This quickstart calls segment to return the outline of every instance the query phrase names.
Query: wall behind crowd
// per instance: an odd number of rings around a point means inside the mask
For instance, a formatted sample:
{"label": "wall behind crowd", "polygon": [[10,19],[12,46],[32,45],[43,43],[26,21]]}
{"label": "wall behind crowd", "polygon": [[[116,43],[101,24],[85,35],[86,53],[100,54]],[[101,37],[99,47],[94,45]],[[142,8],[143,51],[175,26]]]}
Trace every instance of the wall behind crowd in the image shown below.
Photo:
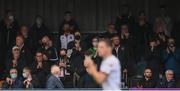
{"label": "wall behind crowd", "polygon": [[37,13],[38,14],[45,17],[46,22],[50,29],[54,32],[58,30],[59,25],[63,18],[63,15],[66,10],[68,10],[72,11],[80,27],[83,32],[92,32],[97,30],[100,31],[104,31],[106,27],[105,27],[109,22],[113,22],[115,20],[116,16],[120,15],[123,11],[122,6],[123,4],[127,4],[132,12],[133,16],[137,16],[137,12],[141,10],[145,10],[146,13],[151,21],[152,23],[154,18],[154,17],[158,15],[159,9],[159,5],[164,4],[166,4],[168,8],[169,13],[173,18],[177,18],[175,17],[178,16],[178,10],[180,10],[180,9],[175,1],[173,2],[170,0],[0,0],[0,17],[1,19],[4,15],[4,11],[8,9],[12,9],[15,13],[20,24],[25,24],[32,25],[33,19]]}

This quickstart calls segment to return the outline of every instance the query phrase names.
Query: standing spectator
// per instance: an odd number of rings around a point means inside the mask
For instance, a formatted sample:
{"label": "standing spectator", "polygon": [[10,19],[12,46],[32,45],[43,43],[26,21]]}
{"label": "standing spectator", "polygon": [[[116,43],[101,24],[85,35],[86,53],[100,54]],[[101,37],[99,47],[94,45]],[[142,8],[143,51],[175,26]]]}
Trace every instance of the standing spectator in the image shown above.
{"label": "standing spectator", "polygon": [[162,66],[163,68],[162,63],[162,59],[160,55],[160,49],[158,47],[155,39],[151,39],[153,40],[149,40],[149,44],[145,50],[145,52],[142,58],[145,62],[146,60],[147,66],[147,67],[151,69],[153,72],[153,78],[156,79],[159,77],[159,74],[162,74],[162,69],[163,71]]}
{"label": "standing spectator", "polygon": [[64,33],[61,35],[60,36],[60,44],[61,48],[63,48],[67,49],[68,45],[68,43],[71,43],[69,42],[74,41],[74,36],[75,35],[71,34],[70,29],[70,25],[68,24],[64,24],[63,29]]}
{"label": "standing spectator", "polygon": [[12,69],[11,68],[9,72],[10,76],[11,77],[7,77],[5,82],[3,84],[3,88],[8,89],[15,89],[16,87],[16,89],[24,87],[23,86],[23,82],[21,78],[19,77],[17,69],[13,68]]}
{"label": "standing spectator", "polygon": [[13,11],[12,10],[8,10],[5,12],[5,16],[3,20],[1,21],[0,22],[0,34],[1,32],[0,40],[1,38],[0,43],[0,49],[2,53],[0,53],[1,57],[0,58],[0,71],[1,73],[4,69],[5,62],[7,51],[8,53],[8,48],[13,46],[14,42],[15,42],[15,38],[19,27],[19,25],[17,21]]}
{"label": "standing spectator", "polygon": [[88,48],[87,41],[83,39],[82,34],[78,31],[77,30],[74,34],[74,39],[75,37],[74,41],[69,42],[68,45],[68,49],[71,49],[75,48],[75,44],[78,43],[79,43],[82,51],[88,50],[89,46]]}
{"label": "standing spectator", "polygon": [[161,5],[160,8],[160,16],[166,25],[167,29],[168,30],[164,33],[167,35],[170,37],[171,37],[171,35],[173,24],[171,17],[168,15],[167,10],[167,6],[165,5]]}
{"label": "standing spectator", "polygon": [[163,59],[165,66],[165,70],[168,70],[169,69],[173,71],[175,76],[179,77],[180,73],[180,50],[176,47],[175,40],[173,38],[169,38],[168,40],[166,49],[164,49],[162,57],[163,57]]}
{"label": "standing spectator", "polygon": [[109,24],[108,25],[107,31],[104,33],[104,37],[106,38],[110,38],[117,33],[116,28],[115,30],[115,25],[111,23]]}
{"label": "standing spectator", "polygon": [[155,34],[154,34],[156,38],[157,36],[158,41],[159,42],[157,42],[159,47],[160,47],[161,50],[165,48],[166,47],[166,43],[168,38],[168,36],[166,32],[167,32],[167,27],[163,20],[161,19],[163,18],[158,17],[155,22],[154,26],[154,30]]}
{"label": "standing spectator", "polygon": [[[136,51],[139,53],[137,55],[139,54],[140,56],[144,50],[142,50],[143,51],[139,50],[138,49],[142,48],[141,49],[143,48],[144,49],[145,46],[147,46],[150,35],[153,31],[152,30],[151,26],[148,22],[144,11],[140,11],[142,12],[139,12],[138,20],[136,26],[136,33],[137,43],[136,41],[137,45],[137,49]],[[141,52],[138,52],[138,51],[142,51]]]}
{"label": "standing spectator", "polygon": [[70,67],[71,66],[70,63],[69,57],[67,55],[67,50],[65,49],[61,49],[59,53],[60,56],[59,57],[58,66],[60,67],[61,75],[60,76],[64,85],[65,88],[69,88],[72,87],[73,83],[73,72],[71,72]]}
{"label": "standing spectator", "polygon": [[20,55],[21,57],[27,59],[25,60],[28,65],[32,63],[32,54],[27,46],[27,45],[24,44],[24,37],[21,35],[17,35],[16,37],[16,41],[15,46],[17,46],[20,50]]}
{"label": "standing spectator", "polygon": [[59,67],[57,65],[53,65],[51,68],[51,74],[52,74],[48,79],[47,83],[46,84],[46,88],[50,89],[54,89],[61,88],[62,90],[63,86],[63,85],[60,79],[59,75],[61,74],[60,71]]}
{"label": "standing spectator", "polygon": [[35,88],[39,88],[39,84],[40,86],[39,81],[38,79],[37,79],[35,75],[33,75],[30,68],[26,67],[25,68],[24,66],[22,75],[24,79],[23,83],[23,87],[26,88],[32,88],[30,89]]}
{"label": "standing spectator", "polygon": [[[92,47],[88,49],[88,50],[85,54],[86,57],[89,56],[93,59],[94,62],[97,66],[98,71],[100,69],[100,65],[102,60],[97,53],[97,50],[99,39],[100,38],[96,36],[92,38]],[[98,88],[99,86],[95,81],[92,76],[91,76],[87,73],[86,72],[84,79],[84,87],[87,88]],[[88,53],[89,51],[89,55],[87,55]]]}
{"label": "standing spectator", "polygon": [[45,24],[43,17],[39,15],[38,14],[35,18],[35,21],[30,30],[30,34],[33,38],[33,41],[35,45],[39,47],[40,45],[39,44],[43,36],[48,35],[46,36],[50,36],[50,32],[46,25]]}
{"label": "standing spectator", "polygon": [[20,27],[20,33],[24,38],[24,45],[25,45],[29,48],[27,49],[31,49],[31,53],[34,53],[35,49],[35,47],[38,47],[34,45],[34,42],[32,36],[30,35],[30,31],[28,26],[27,25],[23,25],[21,26]]}
{"label": "standing spectator", "polygon": [[146,68],[144,72],[144,76],[140,81],[137,87],[140,88],[155,88],[156,86],[156,80],[153,79],[152,74],[153,74],[151,69],[147,68]]}
{"label": "standing spectator", "polygon": [[31,67],[32,71],[33,76],[34,75],[36,75],[37,79],[39,79],[39,84],[40,84],[39,88],[45,88],[46,87],[47,75],[49,75],[50,71],[50,68],[47,63],[44,59],[43,57],[43,53],[41,51],[37,51],[35,57],[35,59]]}
{"label": "standing spectator", "polygon": [[162,78],[158,81],[157,86],[159,88],[175,88],[176,86],[176,82],[174,78],[174,72],[171,70],[166,70],[165,74],[165,78]]}
{"label": "standing spectator", "polygon": [[134,31],[135,21],[134,17],[133,17],[129,7],[127,4],[123,4],[125,5],[122,5],[122,10],[120,11],[122,11],[121,15],[116,18],[115,25],[116,29],[118,32],[119,33],[120,33],[121,27],[124,23],[128,23],[127,24],[129,27],[130,32],[129,30],[129,32],[133,34]]}
{"label": "standing spectator", "polygon": [[114,35],[112,38],[113,49],[113,53],[121,62],[120,61],[121,65],[121,70],[124,72],[128,72],[128,76],[130,77],[133,76],[135,71],[134,72],[134,67],[133,67],[135,63],[131,58],[130,56],[130,52],[129,49],[123,46],[120,39],[118,35]]}
{"label": "standing spectator", "polygon": [[73,17],[71,12],[69,11],[67,11],[63,14],[65,14],[64,17],[64,19],[61,24],[59,28],[59,33],[62,34],[63,34],[64,30],[63,32],[64,28],[63,30],[65,24],[69,24],[71,32],[74,33],[75,31],[79,31],[80,30],[78,25],[76,21]]}
{"label": "standing spectator", "polygon": [[43,54],[44,60],[46,60],[48,62],[49,66],[54,65],[58,60],[58,55],[57,50],[53,45],[52,40],[48,37],[50,36],[44,36],[42,39],[42,45],[40,49],[39,50],[43,52],[44,56]]}

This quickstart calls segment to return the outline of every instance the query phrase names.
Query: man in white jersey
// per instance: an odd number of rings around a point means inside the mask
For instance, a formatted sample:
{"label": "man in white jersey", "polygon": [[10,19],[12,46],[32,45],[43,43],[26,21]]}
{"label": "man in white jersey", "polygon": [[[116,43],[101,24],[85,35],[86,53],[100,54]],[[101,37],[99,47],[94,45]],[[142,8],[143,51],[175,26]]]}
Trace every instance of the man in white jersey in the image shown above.
{"label": "man in white jersey", "polygon": [[84,62],[84,66],[85,66],[88,73],[94,78],[96,82],[102,85],[103,90],[120,90],[120,86],[121,82],[120,84],[121,75],[120,71],[121,67],[120,66],[120,62],[112,53],[112,46],[110,40],[104,39],[103,40],[99,40],[101,41],[99,42],[97,51],[98,55],[102,57],[103,59],[103,60],[100,67],[100,71],[98,71],[96,66],[92,60],[93,59],[89,58],[86,57]]}

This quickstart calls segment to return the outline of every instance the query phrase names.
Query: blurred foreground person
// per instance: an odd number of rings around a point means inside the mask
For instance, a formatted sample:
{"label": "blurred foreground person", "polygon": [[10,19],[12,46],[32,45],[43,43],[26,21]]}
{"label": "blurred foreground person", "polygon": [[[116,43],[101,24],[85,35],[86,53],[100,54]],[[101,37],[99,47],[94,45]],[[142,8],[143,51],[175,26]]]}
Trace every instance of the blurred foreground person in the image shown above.
{"label": "blurred foreground person", "polygon": [[60,70],[59,66],[55,65],[54,64],[51,68],[51,74],[52,74],[49,78],[46,85],[46,88],[51,89],[63,88],[63,85],[60,79]]}
{"label": "blurred foreground person", "polygon": [[14,88],[22,88],[23,87],[23,83],[22,79],[19,78],[17,69],[13,68],[10,70],[10,77],[7,77],[6,80],[3,85],[3,88],[9,89]]}
{"label": "blurred foreground person", "polygon": [[160,80],[158,82],[157,87],[160,88],[175,88],[176,86],[176,82],[174,78],[174,72],[171,70],[167,70],[165,73],[165,78],[160,78]]}
{"label": "blurred foreground person", "polygon": [[85,66],[88,73],[95,79],[97,83],[101,84],[103,89],[106,90],[120,90],[120,79],[121,75],[120,68],[121,70],[119,61],[114,55],[113,57],[112,50],[112,46],[110,40],[104,39],[105,40],[100,40],[99,42],[97,51],[99,56],[100,56],[104,59],[103,60],[100,67],[100,71],[97,71],[97,68],[92,59],[87,56],[86,57],[84,62],[84,66]]}

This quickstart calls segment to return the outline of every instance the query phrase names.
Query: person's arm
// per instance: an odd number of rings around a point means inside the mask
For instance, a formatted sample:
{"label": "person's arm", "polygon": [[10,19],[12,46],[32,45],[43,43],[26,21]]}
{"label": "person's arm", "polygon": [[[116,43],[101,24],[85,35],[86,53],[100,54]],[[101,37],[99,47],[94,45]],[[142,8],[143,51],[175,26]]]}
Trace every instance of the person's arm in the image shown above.
{"label": "person's arm", "polygon": [[96,65],[94,64],[92,60],[85,60],[84,64],[88,73],[91,75],[98,84],[102,84],[107,78],[108,74],[107,74],[104,72],[98,72],[97,69]]}
{"label": "person's arm", "polygon": [[102,84],[107,78],[108,75],[107,74],[103,72],[98,72],[96,69],[95,73],[94,71],[92,75],[93,77],[96,81],[98,84]]}

